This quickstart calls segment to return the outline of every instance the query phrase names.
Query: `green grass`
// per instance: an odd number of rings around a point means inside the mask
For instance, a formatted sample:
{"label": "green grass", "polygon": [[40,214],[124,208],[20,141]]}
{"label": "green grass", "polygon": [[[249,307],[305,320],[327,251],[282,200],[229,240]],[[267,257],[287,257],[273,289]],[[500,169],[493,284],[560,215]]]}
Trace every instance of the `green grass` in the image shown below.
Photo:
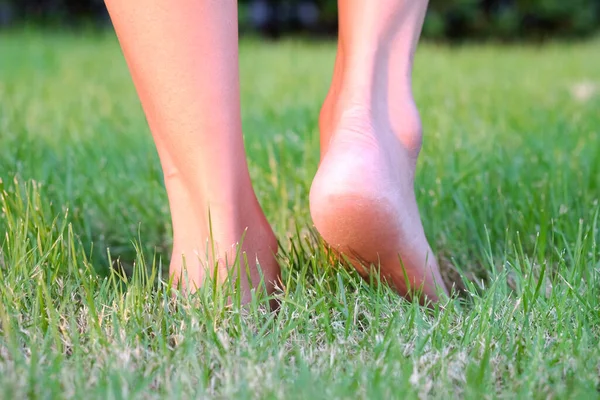
{"label": "green grass", "polygon": [[113,36],[13,32],[0,35],[0,183],[2,198],[0,252],[0,398],[161,398],[165,397],[322,398],[598,398],[600,363],[600,259],[598,223],[600,188],[600,94],[575,94],[580,86],[599,89],[600,42],[514,47],[486,45],[452,48],[423,44],[416,59],[414,88],[425,126],[425,141],[415,184],[426,231],[447,275],[456,279],[462,294],[430,310],[396,297],[388,288],[361,280],[357,275],[331,263],[310,230],[307,193],[318,162],[317,115],[330,78],[335,44],[242,41],[241,56],[243,122],[251,172],[259,199],[280,240],[283,275],[287,288],[278,314],[268,313],[258,297],[249,307],[226,306],[222,295],[207,289],[190,298],[174,297],[163,277],[170,244],[168,209],[157,155],[117,43]]}

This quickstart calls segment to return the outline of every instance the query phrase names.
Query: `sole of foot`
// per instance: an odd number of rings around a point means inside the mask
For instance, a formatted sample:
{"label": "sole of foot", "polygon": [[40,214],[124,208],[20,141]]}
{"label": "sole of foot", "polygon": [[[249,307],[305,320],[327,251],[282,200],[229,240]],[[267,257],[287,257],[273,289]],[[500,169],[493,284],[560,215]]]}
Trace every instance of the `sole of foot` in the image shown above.
{"label": "sole of foot", "polygon": [[420,143],[420,129],[413,127],[408,131],[397,134],[392,132],[389,126],[376,124],[364,109],[343,111],[333,132],[321,132],[328,136],[327,146],[310,191],[310,209],[315,227],[332,250],[350,261],[364,277],[374,269],[402,295],[411,297],[419,292],[433,302],[438,299],[439,294],[446,292],[437,263],[424,234],[414,193],[414,174],[419,148],[408,149],[404,142]]}

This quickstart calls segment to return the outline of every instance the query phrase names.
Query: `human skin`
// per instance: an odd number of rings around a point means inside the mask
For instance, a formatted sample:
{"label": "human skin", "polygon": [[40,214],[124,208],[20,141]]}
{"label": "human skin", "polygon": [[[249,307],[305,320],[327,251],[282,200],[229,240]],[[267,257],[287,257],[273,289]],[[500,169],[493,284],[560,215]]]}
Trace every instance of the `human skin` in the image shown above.
{"label": "human skin", "polygon": [[197,289],[218,264],[216,281],[225,281],[240,250],[244,252],[247,259],[251,280],[241,279],[242,301],[250,300],[250,289],[259,285],[262,273],[269,292],[273,291],[279,276],[279,266],[276,260],[277,241],[259,205],[252,187],[246,160],[241,125],[239,83],[237,16],[236,0],[105,0],[108,9],[155,142],[161,163],[169,201],[174,235],[170,274],[190,291]]}
{"label": "human skin", "polygon": [[447,293],[435,258],[424,233],[414,193],[415,168],[422,141],[421,121],[412,95],[411,80],[413,58],[427,7],[427,0],[339,0],[339,37],[337,54],[331,86],[321,111],[320,122],[321,163],[311,188],[310,199],[311,214],[316,228],[332,249],[349,260],[363,276],[374,271],[405,296],[419,292],[431,300],[437,300],[440,293]]}
{"label": "human skin", "polygon": [[[249,176],[243,143],[240,111],[238,53],[237,4],[234,0],[105,0],[150,127],[162,165],[170,206],[174,235],[170,274],[190,291],[198,288],[217,264],[216,280],[223,282],[231,272],[232,261],[240,249],[246,254],[251,280],[241,279],[242,301],[247,301],[263,275],[269,292],[273,291],[279,279],[279,267],[276,260],[277,241],[257,201]],[[364,275],[374,268],[403,295],[413,295],[416,288],[433,301],[445,290],[438,267],[424,234],[414,194],[414,171],[421,143],[421,125],[410,87],[413,54],[419,37],[428,1],[417,0],[339,0],[340,25],[338,50],[331,87],[320,114],[321,146],[321,163],[311,189],[310,206],[315,226],[334,251],[346,257]]]}

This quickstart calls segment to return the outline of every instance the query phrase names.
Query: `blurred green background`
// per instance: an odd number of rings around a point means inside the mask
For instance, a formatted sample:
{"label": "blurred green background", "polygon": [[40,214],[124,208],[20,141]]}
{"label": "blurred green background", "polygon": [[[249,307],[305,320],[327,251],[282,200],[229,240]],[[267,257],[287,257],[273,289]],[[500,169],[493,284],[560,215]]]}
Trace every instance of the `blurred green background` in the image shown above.
{"label": "blurred green background", "polygon": [[[493,39],[510,41],[517,40],[543,40],[556,37],[584,37],[597,31],[600,25],[600,0],[431,0],[423,35],[437,40]],[[337,0],[240,0],[240,26],[243,33],[256,32],[272,37],[291,34],[331,35],[336,33]],[[110,23],[102,0],[0,0],[0,26],[13,26],[25,22],[34,24],[103,26]]]}

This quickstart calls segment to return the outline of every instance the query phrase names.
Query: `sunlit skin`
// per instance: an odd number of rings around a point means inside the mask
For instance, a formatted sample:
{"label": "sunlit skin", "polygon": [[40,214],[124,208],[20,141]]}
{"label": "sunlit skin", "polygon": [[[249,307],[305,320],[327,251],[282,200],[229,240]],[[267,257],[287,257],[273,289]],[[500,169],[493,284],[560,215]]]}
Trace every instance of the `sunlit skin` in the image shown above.
{"label": "sunlit skin", "polygon": [[[260,282],[260,275],[256,267],[257,258],[270,292],[279,277],[279,266],[276,261],[277,241],[259,205],[251,184],[245,154],[241,128],[238,57],[237,6],[234,0],[106,0],[107,6],[155,141],[163,170],[170,206],[174,235],[170,274],[192,291],[205,282],[206,273],[214,270],[215,260],[220,260],[217,280],[224,281],[237,254],[236,245],[243,239],[242,250],[246,252],[254,287]],[[242,279],[242,300],[246,302],[251,294],[247,279]]]}
{"label": "sunlit skin", "polygon": [[[105,0],[155,141],[163,170],[170,205],[174,236],[170,273],[191,291],[200,286],[217,260],[219,265],[217,280],[222,281],[227,277],[239,243],[249,262],[251,281],[241,280],[242,300],[249,300],[251,287],[260,281],[257,260],[270,292],[277,286],[280,271],[276,259],[277,241],[257,201],[249,176],[241,129],[238,58],[237,4],[235,0]],[[367,264],[376,263],[382,274],[401,294],[406,294],[405,273],[412,287],[419,287],[434,301],[439,290],[445,291],[437,265],[423,232],[413,188],[415,165],[421,142],[420,122],[410,89],[412,59],[428,2],[404,0],[340,0],[340,26],[338,51],[331,88],[321,111],[321,164],[310,191],[311,211],[316,228],[335,251],[350,255],[359,272],[365,272],[358,259]]]}
{"label": "sunlit skin", "polygon": [[434,255],[425,237],[414,193],[415,168],[422,141],[421,122],[411,92],[411,76],[414,52],[419,38],[427,6],[427,1],[378,0],[340,0],[339,5],[339,34],[338,49],[331,86],[320,115],[321,162],[311,188],[310,199],[311,212],[316,228],[333,249],[345,255],[363,275],[372,268],[381,272],[382,276],[402,294],[407,294],[408,288],[421,291],[431,300],[436,300],[440,292],[447,293]]}

